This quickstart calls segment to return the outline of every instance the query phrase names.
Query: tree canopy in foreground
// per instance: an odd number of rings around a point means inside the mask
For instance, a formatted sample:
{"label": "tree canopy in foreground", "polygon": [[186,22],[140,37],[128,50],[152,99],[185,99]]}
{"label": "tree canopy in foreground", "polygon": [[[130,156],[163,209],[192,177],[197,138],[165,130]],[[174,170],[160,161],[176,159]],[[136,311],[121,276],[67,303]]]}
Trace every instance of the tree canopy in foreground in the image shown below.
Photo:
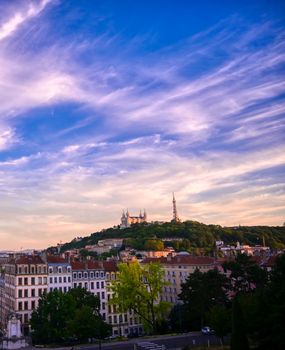
{"label": "tree canopy in foreground", "polygon": [[128,263],[122,263],[118,265],[119,273],[117,278],[112,287],[113,294],[112,303],[118,306],[121,311],[132,311],[139,317],[144,326],[145,330],[151,333],[156,332],[162,322],[166,317],[170,308],[170,304],[160,300],[160,294],[162,290],[168,283],[164,281],[164,274],[160,265],[156,263],[145,264],[143,267],[138,262]]}

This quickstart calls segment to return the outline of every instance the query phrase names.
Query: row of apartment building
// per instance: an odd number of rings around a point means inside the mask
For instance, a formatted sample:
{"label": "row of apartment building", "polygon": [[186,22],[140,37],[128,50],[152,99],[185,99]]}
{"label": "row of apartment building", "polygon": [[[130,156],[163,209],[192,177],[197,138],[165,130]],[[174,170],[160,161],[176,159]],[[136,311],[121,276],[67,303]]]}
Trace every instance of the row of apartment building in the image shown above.
{"label": "row of apartment building", "polygon": [[114,306],[108,305],[112,293],[110,289],[110,284],[116,279],[117,269],[117,264],[113,261],[104,261],[70,262],[56,256],[49,256],[44,259],[38,255],[25,255],[12,259],[3,266],[4,272],[0,279],[0,321],[3,329],[6,325],[10,314],[15,312],[21,320],[25,334],[29,331],[29,321],[33,311],[37,308],[40,298],[44,292],[49,292],[55,290],[66,292],[73,288],[79,287],[84,288],[100,298],[100,312],[104,320],[112,325],[113,333],[114,336],[123,335],[138,334],[142,333],[142,329],[136,316],[131,313],[119,313]]}
{"label": "row of apartment building", "polygon": [[[82,262],[76,261],[70,262],[58,256],[48,256],[44,259],[38,255],[25,255],[12,259],[4,265],[4,272],[0,281],[0,319],[2,327],[6,325],[10,312],[16,312],[21,319],[24,329],[28,330],[28,324],[33,310],[37,308],[39,300],[42,294],[56,289],[65,292],[73,288],[79,287],[84,288],[100,298],[100,312],[104,320],[112,325],[113,335],[136,335],[142,333],[142,328],[136,316],[129,312],[125,313],[119,313],[114,305],[108,305],[112,294],[110,287],[112,283],[116,278],[118,271],[116,261],[90,261]],[[197,257],[178,253],[177,255],[157,258],[147,258],[141,263],[159,262],[164,269],[164,277],[168,284],[162,291],[161,299],[174,304],[178,302],[182,284],[191,273],[198,269],[203,273],[215,268],[221,269],[221,262],[210,257],[201,256]]]}

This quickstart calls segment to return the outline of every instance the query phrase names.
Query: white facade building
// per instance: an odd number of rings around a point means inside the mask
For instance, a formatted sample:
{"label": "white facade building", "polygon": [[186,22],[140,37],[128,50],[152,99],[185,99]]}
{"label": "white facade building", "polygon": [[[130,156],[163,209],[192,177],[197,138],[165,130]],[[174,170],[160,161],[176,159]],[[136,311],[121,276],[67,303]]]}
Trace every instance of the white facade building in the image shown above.
{"label": "white facade building", "polygon": [[58,290],[65,293],[65,292],[69,291],[72,287],[72,274],[71,265],[69,262],[62,258],[55,256],[47,256],[48,272],[48,292],[50,292],[54,290]]}
{"label": "white facade building", "polygon": [[100,300],[100,313],[105,321],[106,319],[106,286],[106,279],[104,267],[103,262],[99,261],[90,261],[86,262],[71,262],[72,272],[72,288],[84,288],[93,294],[98,296]]}
{"label": "white facade building", "polygon": [[38,302],[42,294],[47,291],[47,266],[40,256],[28,255],[24,255],[12,260],[5,264],[4,291],[4,302],[2,306],[4,310],[4,319],[7,320],[11,312],[16,312],[20,317],[25,331],[28,331],[29,327],[28,323],[34,309],[38,307]]}

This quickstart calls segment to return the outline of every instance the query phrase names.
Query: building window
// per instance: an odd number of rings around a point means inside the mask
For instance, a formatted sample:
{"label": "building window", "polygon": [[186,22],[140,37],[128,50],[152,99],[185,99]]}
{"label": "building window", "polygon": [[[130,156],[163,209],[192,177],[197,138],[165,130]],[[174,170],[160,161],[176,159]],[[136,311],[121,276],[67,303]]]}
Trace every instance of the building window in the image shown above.
{"label": "building window", "polygon": [[52,284],[53,282],[53,278],[51,276],[49,279],[49,283]]}
{"label": "building window", "polygon": [[59,283],[62,283],[62,277],[59,277]]}
{"label": "building window", "polygon": [[81,279],[82,277],[82,273],[78,273],[78,278]]}
{"label": "building window", "polygon": [[63,277],[63,282],[66,283],[66,276]]}
{"label": "building window", "polygon": [[99,282],[96,282],[96,288],[99,289],[100,287],[100,286]]}
{"label": "building window", "polygon": [[26,288],[24,291],[24,297],[28,297],[28,290]]}
{"label": "building window", "polygon": [[88,283],[86,281],[85,283],[84,286],[85,284],[85,289],[88,289]]}
{"label": "building window", "polygon": [[31,280],[31,284],[34,285],[35,285],[35,277],[32,277]]}
{"label": "building window", "polygon": [[105,292],[102,292],[101,296],[102,294],[102,299],[105,299]]}
{"label": "building window", "polygon": [[75,273],[73,273],[73,278],[76,279],[77,278],[77,274]]}
{"label": "building window", "polygon": [[68,280],[68,282],[71,282],[71,277],[69,275]]}
{"label": "building window", "polygon": [[53,268],[51,267],[49,267],[49,273],[51,274],[53,272]]}
{"label": "building window", "polygon": [[84,274],[84,278],[88,278],[88,273],[86,271]]}
{"label": "building window", "polygon": [[104,288],[104,281],[101,281],[101,288]]}
{"label": "building window", "polygon": [[26,276],[24,279],[24,285],[28,285],[28,278]]}
{"label": "building window", "polygon": [[35,301],[32,301],[31,304],[32,311],[33,310],[35,309]]}
{"label": "building window", "polygon": [[31,289],[31,296],[34,297],[35,297],[35,289]]}
{"label": "building window", "polygon": [[41,285],[42,283],[42,277],[38,277],[38,284]]}
{"label": "building window", "polygon": [[22,291],[20,288],[18,291],[18,298],[22,298]]}
{"label": "building window", "polygon": [[22,309],[22,302],[19,302],[18,305],[18,310],[21,311]]}
{"label": "building window", "polygon": [[24,310],[28,310],[28,301],[25,301],[24,304]]}
{"label": "building window", "polygon": [[91,289],[94,289],[94,282],[91,282]]}
{"label": "building window", "polygon": [[18,284],[21,285],[22,285],[22,278],[18,278]]}

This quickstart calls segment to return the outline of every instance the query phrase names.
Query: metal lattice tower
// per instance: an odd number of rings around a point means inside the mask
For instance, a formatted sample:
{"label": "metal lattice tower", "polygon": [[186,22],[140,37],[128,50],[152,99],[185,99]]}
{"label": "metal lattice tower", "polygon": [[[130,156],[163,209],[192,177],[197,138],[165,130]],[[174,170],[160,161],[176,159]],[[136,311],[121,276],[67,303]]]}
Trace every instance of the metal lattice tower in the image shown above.
{"label": "metal lattice tower", "polygon": [[173,191],[173,201],[172,199],[173,207],[173,217],[172,221],[177,222],[181,221],[180,220],[178,214],[176,205],[176,201],[175,196]]}

